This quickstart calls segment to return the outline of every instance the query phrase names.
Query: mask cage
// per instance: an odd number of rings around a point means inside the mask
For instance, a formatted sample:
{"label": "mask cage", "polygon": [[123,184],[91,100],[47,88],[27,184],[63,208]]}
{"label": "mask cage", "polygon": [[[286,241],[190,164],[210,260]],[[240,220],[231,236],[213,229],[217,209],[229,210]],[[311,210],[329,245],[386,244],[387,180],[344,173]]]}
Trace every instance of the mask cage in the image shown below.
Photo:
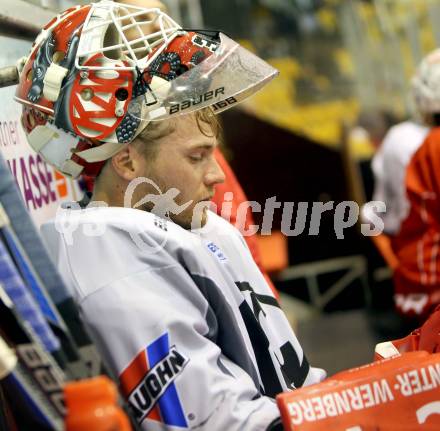
{"label": "mask cage", "polygon": [[[99,3],[93,4],[82,29],[81,40],[88,40],[88,42],[80,44],[75,60],[75,66],[80,70],[128,70],[133,71],[137,69],[144,70],[162,52],[171,41],[181,33],[182,27],[158,8],[145,8],[129,5],[124,5],[107,1],[103,1]],[[108,62],[100,66],[81,66],[81,60],[89,58],[98,53],[103,53],[107,58],[125,60],[128,65],[122,66]],[[129,39],[128,34],[134,30],[137,37]],[[103,46],[104,40],[117,42],[107,46]],[[99,34],[99,46],[90,47],[95,44]],[[113,32],[110,38],[106,36],[108,31]],[[145,29],[148,25],[148,31],[154,30],[146,34]],[[155,55],[150,54],[156,49]]]}

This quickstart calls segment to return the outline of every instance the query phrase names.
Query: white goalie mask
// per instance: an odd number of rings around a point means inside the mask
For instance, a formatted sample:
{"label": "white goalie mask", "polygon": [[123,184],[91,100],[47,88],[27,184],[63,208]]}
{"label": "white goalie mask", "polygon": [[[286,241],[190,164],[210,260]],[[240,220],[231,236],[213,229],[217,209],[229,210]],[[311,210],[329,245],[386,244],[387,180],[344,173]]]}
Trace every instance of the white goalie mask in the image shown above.
{"label": "white goalie mask", "polygon": [[98,3],[71,8],[52,20],[39,35],[21,72],[15,99],[24,105],[23,121],[30,145],[59,170],[71,176],[77,176],[94,164],[96,168],[130,142],[152,121],[165,120],[173,116],[185,114],[210,106],[215,113],[229,108],[256,92],[278,73],[274,68],[221,33],[184,30],[171,18],[158,8],[148,9],[105,0]]}

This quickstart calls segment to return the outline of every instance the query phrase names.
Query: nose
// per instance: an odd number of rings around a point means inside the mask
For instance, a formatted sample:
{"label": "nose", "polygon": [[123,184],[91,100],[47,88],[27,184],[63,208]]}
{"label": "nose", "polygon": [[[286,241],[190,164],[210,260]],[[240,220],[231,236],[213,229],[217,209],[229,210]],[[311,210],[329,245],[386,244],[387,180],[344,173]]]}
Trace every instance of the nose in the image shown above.
{"label": "nose", "polygon": [[208,169],[205,175],[204,181],[206,186],[211,186],[211,187],[217,184],[223,183],[225,180],[225,175],[222,169],[216,160],[215,157],[212,157],[212,160]]}

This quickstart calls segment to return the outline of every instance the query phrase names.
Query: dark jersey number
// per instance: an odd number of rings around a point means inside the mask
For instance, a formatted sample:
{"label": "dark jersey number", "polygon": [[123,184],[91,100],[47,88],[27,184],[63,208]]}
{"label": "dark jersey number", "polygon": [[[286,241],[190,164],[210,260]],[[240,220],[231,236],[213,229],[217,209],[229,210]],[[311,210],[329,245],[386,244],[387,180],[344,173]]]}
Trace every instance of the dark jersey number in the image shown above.
{"label": "dark jersey number", "polygon": [[[252,309],[247,301],[243,301],[239,308],[253,347],[260,374],[264,387],[264,394],[273,398],[278,394],[283,391],[270,351],[270,344],[268,339],[260,322],[261,315],[265,315],[262,304],[279,307],[278,302],[271,296],[260,295],[256,294],[250,285],[245,282],[241,283],[237,281],[236,286],[243,292],[249,292],[252,304]],[[286,342],[280,349],[282,360],[279,364],[285,383],[288,388],[296,388],[301,387],[307,376],[309,369],[308,362],[304,354],[302,364],[293,346],[290,342]]]}

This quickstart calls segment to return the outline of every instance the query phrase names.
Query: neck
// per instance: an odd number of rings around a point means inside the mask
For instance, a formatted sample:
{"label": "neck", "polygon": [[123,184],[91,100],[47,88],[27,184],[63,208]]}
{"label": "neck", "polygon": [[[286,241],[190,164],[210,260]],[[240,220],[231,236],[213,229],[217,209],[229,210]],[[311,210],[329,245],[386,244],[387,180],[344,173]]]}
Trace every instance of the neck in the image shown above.
{"label": "neck", "polygon": [[124,207],[124,194],[125,188],[121,184],[117,183],[111,188],[109,187],[105,187],[98,182],[95,186],[91,200],[91,202],[103,202],[107,205],[113,207]]}

